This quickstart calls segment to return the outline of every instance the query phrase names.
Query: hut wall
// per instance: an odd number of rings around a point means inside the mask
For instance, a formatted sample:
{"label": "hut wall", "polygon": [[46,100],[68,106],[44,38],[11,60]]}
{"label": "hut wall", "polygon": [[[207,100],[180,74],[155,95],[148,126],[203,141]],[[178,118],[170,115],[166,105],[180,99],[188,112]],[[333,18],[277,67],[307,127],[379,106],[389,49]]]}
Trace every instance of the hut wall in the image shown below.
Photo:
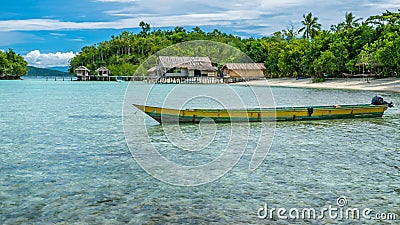
{"label": "hut wall", "polygon": [[181,75],[184,76],[188,76],[189,74],[189,70],[186,68],[182,68],[181,71]]}
{"label": "hut wall", "polygon": [[212,71],[207,71],[208,78],[209,77],[215,77],[216,76],[216,72]]}
{"label": "hut wall", "polygon": [[194,77],[194,70],[189,70],[188,77]]}
{"label": "hut wall", "polygon": [[258,77],[263,77],[264,75],[262,71],[260,70],[229,70],[230,77],[253,77],[251,78]]}

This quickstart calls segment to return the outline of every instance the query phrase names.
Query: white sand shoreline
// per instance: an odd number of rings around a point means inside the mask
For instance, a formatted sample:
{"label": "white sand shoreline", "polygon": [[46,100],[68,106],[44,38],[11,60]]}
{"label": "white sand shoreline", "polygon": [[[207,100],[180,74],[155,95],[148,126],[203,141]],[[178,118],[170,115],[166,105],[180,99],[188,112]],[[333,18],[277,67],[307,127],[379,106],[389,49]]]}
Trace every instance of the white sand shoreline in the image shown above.
{"label": "white sand shoreline", "polygon": [[392,78],[376,79],[371,80],[368,82],[360,78],[337,78],[323,82],[317,83],[312,83],[310,78],[297,80],[293,78],[276,78],[264,80],[260,80],[248,81],[244,83],[236,83],[240,85],[247,84],[245,85],[260,86],[283,87],[311,88],[337,89],[352,90],[382,91],[383,92],[400,92],[400,78]]}

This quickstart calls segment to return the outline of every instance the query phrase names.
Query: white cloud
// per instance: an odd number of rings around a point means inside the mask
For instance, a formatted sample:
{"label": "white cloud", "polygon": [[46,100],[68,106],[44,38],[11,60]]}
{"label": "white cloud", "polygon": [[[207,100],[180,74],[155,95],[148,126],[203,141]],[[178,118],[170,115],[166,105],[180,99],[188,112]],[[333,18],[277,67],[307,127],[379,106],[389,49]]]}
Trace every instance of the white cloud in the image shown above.
{"label": "white cloud", "polygon": [[345,12],[353,12],[355,16],[364,18],[381,13],[385,10],[397,11],[400,7],[400,3],[389,0],[363,0],[360,4],[359,0],[338,0],[334,1],[318,0],[256,0],[252,1],[244,0],[217,1],[213,0],[186,0],[182,1],[170,0],[91,0],[99,4],[120,3],[120,8],[111,8],[107,11],[98,13],[107,14],[108,20],[95,22],[91,21],[76,22],[62,21],[49,18],[45,19],[7,20],[0,21],[0,30],[6,32],[22,30],[50,30],[48,31],[91,29],[120,29],[137,28],[140,21],[144,21],[156,27],[191,26],[213,26],[251,34],[269,35],[276,31],[282,30],[290,24],[299,29],[301,25],[302,15],[311,12],[320,19],[324,29],[329,29],[330,25],[343,21]]}
{"label": "white cloud", "polygon": [[33,50],[25,55],[24,57],[25,59],[28,63],[28,65],[43,68],[61,66],[68,66],[69,64],[69,60],[73,58],[76,54],[77,53],[70,52],[60,53],[62,52],[50,53],[42,53],[38,50]]}
{"label": "white cloud", "polygon": [[[25,30],[45,30],[84,29],[108,29],[112,28],[117,29],[132,28],[136,28],[141,21],[145,21],[154,24],[165,26],[172,26],[215,25],[228,25],[231,23],[226,23],[229,14],[215,14],[191,14],[185,15],[163,16],[135,17],[106,22],[64,22],[57,20],[38,19],[6,21],[0,21],[0,30],[6,31]],[[229,17],[238,19],[241,16],[237,15]],[[246,18],[251,18],[251,15],[243,17]]]}
{"label": "white cloud", "polygon": [[[202,26],[207,25],[211,26],[215,25],[219,28],[226,28],[251,34],[269,35],[276,31],[282,30],[289,25],[294,25],[295,29],[299,29],[301,25],[302,15],[311,12],[320,19],[324,29],[329,29],[330,25],[339,23],[344,20],[344,16],[346,12],[354,12],[354,16],[366,18],[372,15],[380,14],[385,10],[397,11],[400,6],[400,2],[396,2],[392,0],[350,0],[338,0],[334,1],[318,0],[252,0],[254,1],[242,0],[219,1],[211,0],[186,0],[182,1],[170,0],[136,0],[116,10],[110,10],[106,12],[108,15],[118,17],[125,17],[129,18],[125,20],[120,20],[121,24],[136,24],[142,20],[158,27],[167,26]],[[123,2],[125,0],[110,0],[113,1]]]}

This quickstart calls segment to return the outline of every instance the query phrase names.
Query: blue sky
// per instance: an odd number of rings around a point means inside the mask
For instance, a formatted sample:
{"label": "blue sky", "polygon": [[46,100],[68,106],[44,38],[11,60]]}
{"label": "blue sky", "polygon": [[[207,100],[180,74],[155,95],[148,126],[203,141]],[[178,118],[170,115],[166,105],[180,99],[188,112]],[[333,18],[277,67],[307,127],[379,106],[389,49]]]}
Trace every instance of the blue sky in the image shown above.
{"label": "blue sky", "polygon": [[25,57],[30,65],[42,67],[63,66],[68,65],[68,60],[76,54],[84,46],[91,45],[108,39],[124,30],[137,32],[139,21],[145,21],[155,28],[171,28],[177,26],[183,26],[188,29],[198,26],[207,31],[217,28],[225,32],[235,34],[242,37],[252,37],[267,36],[292,25],[297,29],[301,28],[302,15],[311,12],[318,17],[324,29],[329,29],[330,25],[343,21],[345,12],[352,12],[356,17],[367,18],[372,15],[380,14],[386,10],[395,11],[400,7],[400,0],[337,0],[333,1],[319,0],[233,0],[226,1],[204,0],[108,0],[3,0],[0,9],[0,50],[12,49]]}

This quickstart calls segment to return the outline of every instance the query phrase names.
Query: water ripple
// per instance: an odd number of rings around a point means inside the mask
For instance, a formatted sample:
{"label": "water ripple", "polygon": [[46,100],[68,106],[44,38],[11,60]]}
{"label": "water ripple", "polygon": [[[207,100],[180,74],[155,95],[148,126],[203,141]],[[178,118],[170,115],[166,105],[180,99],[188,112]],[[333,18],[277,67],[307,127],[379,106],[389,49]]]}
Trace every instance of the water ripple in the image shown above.
{"label": "water ripple", "polygon": [[[213,223],[224,224],[333,224],[339,221],[328,219],[320,221],[284,220],[275,217],[271,220],[261,220],[257,218],[257,209],[267,203],[270,207],[298,208],[311,207],[320,208],[336,204],[337,196],[346,196],[350,207],[370,208],[382,212],[396,212],[400,215],[400,192],[398,181],[400,170],[400,144],[399,140],[400,114],[399,108],[388,109],[383,118],[347,120],[290,122],[278,123],[275,138],[268,156],[260,167],[252,173],[247,170],[255,143],[250,143],[241,160],[227,175],[212,183],[196,187],[177,187],[162,183],[148,175],[136,164],[125,143],[121,119],[124,86],[98,82],[94,83],[28,81],[7,83],[0,82],[1,95],[0,126],[0,224],[53,224],[57,223],[120,224],[159,224],[172,223],[195,224]],[[375,93],[370,92],[273,88],[278,105],[311,105],[344,103],[366,103]],[[218,149],[227,143],[220,134],[218,144],[194,156],[169,147],[158,126],[149,128],[153,142],[162,147],[161,152],[172,159],[195,163],[204,163],[219,153]],[[400,105],[400,94],[386,94],[384,97]],[[185,126],[187,134],[198,132],[196,126]],[[229,126],[222,125],[218,127],[222,135],[229,132]],[[376,221],[362,220],[362,224],[375,224]],[[344,221],[356,224],[361,221]],[[308,96],[299,101],[298,96]],[[79,98],[72,97],[79,92]],[[27,95],[26,89],[33,90]],[[211,90],[216,86],[205,87]]]}

